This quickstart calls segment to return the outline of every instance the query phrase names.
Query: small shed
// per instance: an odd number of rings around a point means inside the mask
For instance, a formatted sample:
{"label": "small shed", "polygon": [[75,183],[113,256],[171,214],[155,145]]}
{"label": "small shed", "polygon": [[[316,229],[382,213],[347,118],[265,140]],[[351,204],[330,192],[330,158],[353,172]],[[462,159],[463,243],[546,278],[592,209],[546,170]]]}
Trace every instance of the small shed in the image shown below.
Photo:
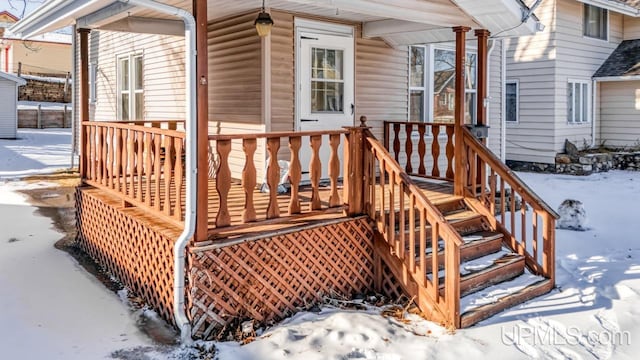
{"label": "small shed", "polygon": [[14,139],[17,135],[17,109],[18,87],[26,84],[26,81],[16,76],[0,71],[0,138],[7,138]]}

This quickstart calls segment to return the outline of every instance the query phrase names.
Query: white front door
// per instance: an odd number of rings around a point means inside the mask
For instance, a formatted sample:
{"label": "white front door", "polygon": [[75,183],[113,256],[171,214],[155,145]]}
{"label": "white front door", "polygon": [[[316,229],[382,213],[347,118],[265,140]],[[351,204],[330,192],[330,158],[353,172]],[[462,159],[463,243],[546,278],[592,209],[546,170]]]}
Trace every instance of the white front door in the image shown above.
{"label": "white front door", "polygon": [[[354,40],[352,36],[329,35],[310,32],[298,32],[298,57],[297,105],[296,113],[297,127],[299,131],[339,130],[346,126],[353,126],[354,122]],[[327,166],[329,160],[330,150],[328,136],[323,136],[320,154],[323,169],[322,178],[328,177]],[[307,172],[311,154],[309,144],[304,144],[301,150],[300,156],[303,172]],[[342,161],[342,145],[338,151]]]}

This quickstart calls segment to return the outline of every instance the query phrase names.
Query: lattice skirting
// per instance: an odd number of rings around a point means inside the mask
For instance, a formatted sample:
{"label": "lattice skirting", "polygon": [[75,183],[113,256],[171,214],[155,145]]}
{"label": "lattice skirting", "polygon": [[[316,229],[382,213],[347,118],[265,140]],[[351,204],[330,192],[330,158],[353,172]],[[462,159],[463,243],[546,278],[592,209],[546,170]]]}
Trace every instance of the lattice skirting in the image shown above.
{"label": "lattice skirting", "polygon": [[166,320],[173,324],[173,247],[176,237],[174,232],[155,227],[149,223],[139,214],[140,210],[133,208],[122,208],[117,201],[91,187],[83,187],[76,190],[76,216],[78,232],[78,241],[82,249],[121,281],[125,285],[139,295],[158,312]]}
{"label": "lattice skirting", "polygon": [[212,337],[219,329],[233,321],[251,319],[264,324],[280,320],[298,311],[311,307],[325,295],[347,297],[372,290],[374,274],[373,261],[372,230],[366,218],[359,218],[259,240],[216,249],[202,249],[192,248],[188,256],[190,266],[189,275],[189,304],[194,336],[206,339]]}

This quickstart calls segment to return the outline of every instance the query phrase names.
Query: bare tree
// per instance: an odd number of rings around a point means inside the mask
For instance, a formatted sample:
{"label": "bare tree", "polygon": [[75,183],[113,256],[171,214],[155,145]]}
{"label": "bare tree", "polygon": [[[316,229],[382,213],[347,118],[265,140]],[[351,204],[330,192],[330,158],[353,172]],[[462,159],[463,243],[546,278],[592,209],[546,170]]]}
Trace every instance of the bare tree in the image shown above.
{"label": "bare tree", "polygon": [[16,16],[21,19],[26,15],[27,11],[31,6],[30,5],[42,4],[45,0],[8,0],[9,5],[11,9],[15,11]]}

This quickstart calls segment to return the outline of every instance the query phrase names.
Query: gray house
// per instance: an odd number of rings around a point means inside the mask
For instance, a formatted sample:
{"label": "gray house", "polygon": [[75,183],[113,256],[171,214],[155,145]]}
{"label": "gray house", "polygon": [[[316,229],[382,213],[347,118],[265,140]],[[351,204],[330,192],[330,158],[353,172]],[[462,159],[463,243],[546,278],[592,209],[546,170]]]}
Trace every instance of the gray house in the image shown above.
{"label": "gray house", "polygon": [[[541,0],[534,12],[546,28],[534,35],[504,40],[506,64],[504,87],[504,132],[503,153],[508,163],[517,166],[536,164],[541,169],[553,169],[556,154],[564,151],[565,138],[582,148],[602,145],[618,147],[635,147],[640,141],[640,0]],[[537,1],[527,1],[532,7]]]}

